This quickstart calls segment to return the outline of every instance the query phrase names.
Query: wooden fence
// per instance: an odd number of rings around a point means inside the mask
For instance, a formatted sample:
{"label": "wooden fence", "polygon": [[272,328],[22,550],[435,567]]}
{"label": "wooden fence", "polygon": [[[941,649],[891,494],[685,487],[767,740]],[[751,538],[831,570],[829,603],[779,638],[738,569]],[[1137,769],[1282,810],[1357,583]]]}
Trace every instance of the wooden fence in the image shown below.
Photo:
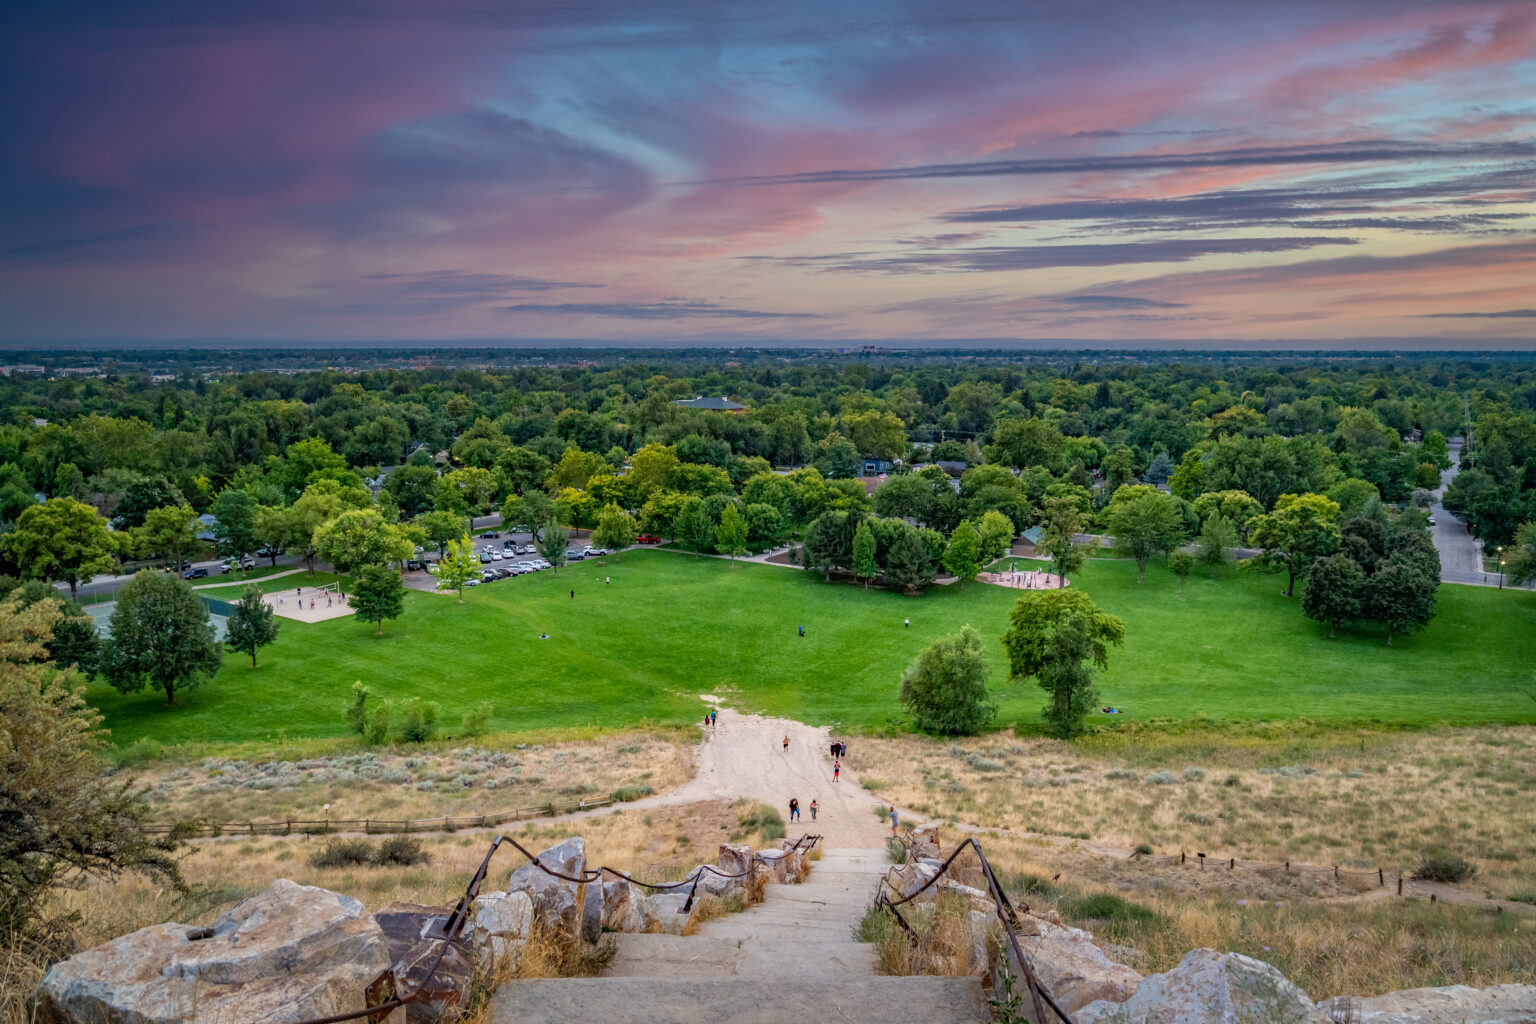
{"label": "wooden fence", "polygon": [[226,823],[194,823],[190,825],[146,824],[143,829],[150,834],[167,834],[178,829],[184,834],[199,837],[274,835],[351,833],[378,834],[451,831],[460,829],[493,827],[506,823],[579,812],[614,804],[612,797],[598,800],[582,801],[573,806],[561,806],[552,802],[534,807],[516,808],[476,815],[448,816],[424,819],[395,820],[385,819],[345,819],[254,821]]}

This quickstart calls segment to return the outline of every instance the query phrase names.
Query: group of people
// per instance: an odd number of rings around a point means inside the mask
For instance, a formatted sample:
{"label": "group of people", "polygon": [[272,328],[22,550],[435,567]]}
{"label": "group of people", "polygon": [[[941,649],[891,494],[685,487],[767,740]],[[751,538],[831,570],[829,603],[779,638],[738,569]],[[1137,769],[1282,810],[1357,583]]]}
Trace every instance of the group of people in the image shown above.
{"label": "group of people", "polygon": [[712,709],[703,716],[703,726],[712,728],[715,726],[718,716],[718,709]]}
{"label": "group of people", "polygon": [[[790,822],[800,821],[800,805],[797,798],[791,798],[789,803],[790,817]],[[808,806],[811,816],[812,821],[816,820],[819,809],[819,803],[814,797]]]}
{"label": "group of people", "polygon": [[[304,606],[304,600],[302,596],[302,587],[297,587],[295,594],[298,607],[302,610]],[[321,592],[325,593],[327,597],[327,607],[333,607],[333,596],[329,589],[321,588]],[[313,595],[309,601],[309,609],[314,610],[316,599]],[[344,606],[347,601],[346,595],[338,595]],[[279,595],[278,606],[284,605],[284,598]],[[312,588],[312,596],[316,589]]]}

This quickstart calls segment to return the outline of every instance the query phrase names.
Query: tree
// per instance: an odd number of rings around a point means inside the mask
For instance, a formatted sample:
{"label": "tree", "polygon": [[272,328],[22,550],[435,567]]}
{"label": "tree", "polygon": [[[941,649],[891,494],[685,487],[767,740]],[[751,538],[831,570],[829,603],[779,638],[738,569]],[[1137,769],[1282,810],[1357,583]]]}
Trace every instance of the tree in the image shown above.
{"label": "tree", "polygon": [[543,524],[536,541],[541,556],[553,566],[558,576],[558,568],[566,563],[565,549],[569,538],[569,531],[552,517]]}
{"label": "tree", "polygon": [[1011,548],[1013,538],[1015,534],[1015,524],[1008,516],[994,509],[988,509],[983,515],[978,526],[981,544],[981,558],[984,564],[992,562],[1006,555]]}
{"label": "tree", "polygon": [[1046,497],[1043,508],[1044,528],[1036,549],[1052,562],[1060,587],[1065,587],[1069,575],[1074,574],[1081,568],[1088,558],[1086,547],[1076,543],[1076,537],[1086,525],[1086,517],[1077,501],[1070,496]]}
{"label": "tree", "polygon": [[1209,566],[1216,574],[1230,564],[1232,559],[1232,549],[1236,542],[1236,531],[1226,517],[1218,513],[1212,515],[1203,523],[1197,545],[1199,563]]}
{"label": "tree", "polygon": [[1143,476],[1146,481],[1154,485],[1165,484],[1175,468],[1170,457],[1166,451],[1158,451],[1153,457]]}
{"label": "tree", "polygon": [[258,506],[254,498],[245,490],[231,487],[223,490],[208,509],[215,519],[212,530],[221,554],[239,559],[257,549],[260,544],[257,531]]}
{"label": "tree", "polygon": [[206,608],[186,582],[172,575],[142,571],[117,592],[117,604],[110,618],[111,635],[103,645],[102,672],[109,684],[123,693],[133,693],[152,686],[164,689],[168,706],[174,706],[177,692],[193,689],[217,671],[222,662],[222,651]]}
{"label": "tree", "polygon": [[438,590],[457,590],[460,604],[463,600],[462,591],[466,583],[480,575],[481,567],[473,542],[466,531],[460,539],[450,540],[446,546],[447,553],[436,565],[436,586]]}
{"label": "tree", "polygon": [[951,536],[944,557],[944,566],[957,577],[957,585],[962,586],[966,582],[974,579],[981,567],[981,536],[977,527],[968,520],[961,522]]}
{"label": "tree", "polygon": [[1220,515],[1238,531],[1252,518],[1263,514],[1264,507],[1244,490],[1226,490],[1202,493],[1192,501],[1193,510],[1203,525],[1211,516]]}
{"label": "tree", "polygon": [[401,510],[402,514],[412,518],[433,508],[433,499],[438,479],[436,468],[429,465],[408,465],[396,468],[385,480],[383,490],[392,497]]}
{"label": "tree", "polygon": [[300,522],[291,507],[260,505],[257,510],[255,522],[255,533],[259,548],[265,548],[271,564],[275,568],[277,554],[281,551],[302,546],[307,549],[308,534],[301,538],[294,536]]}
{"label": "tree", "polygon": [[1101,670],[1107,668],[1109,648],[1124,645],[1125,625],[1119,618],[1099,610],[1087,594],[1078,589],[1029,592],[1016,601],[1003,642],[1009,657],[1011,679],[1034,677],[1051,698],[1043,713],[1054,735],[1067,739],[1083,732],[1083,718],[1097,699],[1089,663]]}
{"label": "tree", "polygon": [[786,532],[781,514],[773,505],[762,503],[754,503],[744,505],[743,513],[748,525],[748,544],[758,550],[765,550],[775,547],[784,542]]}
{"label": "tree", "polygon": [[47,659],[60,669],[73,667],[82,675],[88,678],[96,674],[99,662],[100,638],[92,617],[75,603],[63,601],[55,587],[40,580],[23,581],[7,576],[0,576],[0,600],[17,599],[21,609],[46,600],[58,605],[58,615],[51,627],[51,638],[46,641]]}
{"label": "tree", "polygon": [[616,505],[608,504],[598,516],[596,526],[591,535],[593,544],[617,554],[621,551],[633,545],[638,535],[638,525],[633,516]]}
{"label": "tree", "polygon": [[125,487],[113,510],[113,524],[116,529],[126,531],[142,526],[149,511],[156,508],[180,506],[188,503],[185,496],[174,484],[162,477],[136,480]]}
{"label": "tree", "polygon": [[1041,466],[1054,472],[1061,468],[1066,442],[1060,431],[1045,421],[1037,418],[999,420],[993,430],[992,443],[984,450],[989,461],[1012,467]]}
{"label": "tree", "polygon": [[1307,617],[1330,626],[1330,639],[1334,639],[1339,624],[1359,618],[1363,611],[1366,578],[1359,565],[1351,558],[1341,553],[1317,559],[1309,572],[1302,597],[1302,610]]}
{"label": "tree", "polygon": [[413,523],[421,529],[427,541],[433,545],[440,556],[444,553],[448,544],[465,532],[466,524],[464,517],[446,511],[435,510],[421,513]]}
{"label": "tree", "polygon": [[503,524],[509,528],[523,528],[533,534],[536,541],[544,523],[555,517],[555,507],[553,499],[543,491],[535,489],[529,489],[519,498],[515,496],[509,498],[503,503],[502,512]]}
{"label": "tree", "polygon": [[853,569],[855,577],[864,580],[866,591],[870,582],[880,571],[876,559],[877,543],[868,521],[860,522],[855,534],[852,552]]}
{"label": "tree", "polygon": [[939,639],[922,651],[905,672],[900,683],[900,700],[908,707],[919,730],[940,735],[975,735],[993,719],[998,707],[989,700],[987,681],[990,670],[980,634],[971,625],[964,625],[959,632]]}
{"label": "tree", "polygon": [[143,525],[133,531],[133,541],[140,556],[162,555],[171,567],[180,572],[184,554],[199,545],[199,529],[201,525],[194,510],[189,505],[152,509],[145,517]]}
{"label": "tree", "polygon": [[291,507],[290,517],[282,523],[282,531],[287,541],[284,545],[285,550],[303,557],[312,577],[314,573],[314,559],[317,553],[315,538],[320,526],[348,510],[372,510],[372,499],[365,489],[344,486],[338,479],[319,479],[307,487]]}
{"label": "tree", "polygon": [[350,599],[357,618],[363,621],[378,624],[377,636],[382,636],[382,621],[396,619],[403,613],[405,593],[400,574],[377,564],[364,567]]}
{"label": "tree", "polygon": [[1169,553],[1167,560],[1167,565],[1170,571],[1179,579],[1181,596],[1184,591],[1187,579],[1194,569],[1196,564],[1195,556],[1186,550],[1176,550]]}
{"label": "tree", "polygon": [[1394,559],[1388,561],[1371,576],[1365,587],[1364,605],[1369,618],[1383,623],[1388,627],[1387,645],[1391,646],[1395,634],[1412,633],[1426,626],[1433,619],[1438,580],[1428,578],[1408,561]]}
{"label": "tree", "polygon": [[253,669],[257,667],[257,650],[275,641],[279,630],[272,608],[263,601],[260,587],[252,585],[246,588],[234,611],[226,621],[225,643],[233,650],[251,655]]}
{"label": "tree", "polygon": [[91,506],[66,498],[54,498],[41,505],[31,505],[18,517],[14,530],[0,538],[0,546],[24,576],[34,579],[69,582],[72,600],[78,598],[78,582],[95,574],[110,572],[116,564],[113,558],[117,545],[103,518]]}
{"label": "tree", "polygon": [[893,543],[887,557],[884,569],[886,577],[902,586],[907,593],[915,594],[919,588],[932,582],[936,574],[937,564],[929,547],[916,529],[906,529]]}
{"label": "tree", "polygon": [[690,495],[684,502],[676,520],[674,528],[679,539],[693,550],[696,555],[712,545],[715,535],[715,528],[706,511],[703,500],[696,496]]}
{"label": "tree", "polygon": [[1116,546],[1127,551],[1137,561],[1140,582],[1144,582],[1147,561],[1155,554],[1171,550],[1184,540],[1184,523],[1177,498],[1154,489],[1120,500],[1118,495],[1109,505],[1106,515],[1106,523],[1116,542]]}
{"label": "tree", "polygon": [[714,542],[718,549],[733,559],[747,553],[746,545],[748,532],[747,522],[733,503],[723,509],[719,525],[714,532]]}
{"label": "tree", "polygon": [[1536,578],[1536,522],[1526,522],[1520,526],[1516,532],[1513,545],[1503,551],[1503,570],[1508,581],[1517,586],[1522,585]]}
{"label": "tree", "polygon": [[315,551],[333,566],[340,575],[352,574],[369,565],[383,566],[394,560],[403,560],[413,556],[415,546],[399,527],[387,523],[376,509],[353,509],[323,523],[314,531],[313,544]]}
{"label": "tree", "polygon": [[38,921],[50,892],[88,877],[107,879],[126,869],[143,871],[185,892],[174,856],[184,837],[180,829],[152,837],[143,828],[145,805],[135,790],[103,775],[100,755],[106,745],[99,714],[88,704],[76,673],[49,660],[52,631],[60,620],[61,602],[54,597],[25,604],[15,593],[0,603],[0,796],[4,822],[0,838],[0,943],[13,949],[34,941],[48,949],[69,926],[68,920]]}
{"label": "tree", "polygon": [[1340,540],[1337,524],[1339,504],[1319,494],[1283,494],[1277,501],[1273,512],[1250,521],[1249,530],[1252,542],[1264,549],[1263,563],[1278,570],[1282,565],[1288,573],[1286,596],[1293,596],[1296,578],[1318,557],[1330,553]]}

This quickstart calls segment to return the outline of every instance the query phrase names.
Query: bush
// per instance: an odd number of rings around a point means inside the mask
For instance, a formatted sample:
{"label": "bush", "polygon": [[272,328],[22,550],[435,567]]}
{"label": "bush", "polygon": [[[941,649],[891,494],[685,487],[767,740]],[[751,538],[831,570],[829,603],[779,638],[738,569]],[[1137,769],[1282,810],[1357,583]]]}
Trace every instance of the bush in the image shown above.
{"label": "bush", "polygon": [[1177,783],[1177,778],[1171,771],[1159,771],[1147,777],[1147,784],[1158,785],[1171,785]]}
{"label": "bush", "polygon": [[1458,883],[1471,879],[1476,873],[1477,867],[1458,855],[1446,851],[1431,850],[1422,852],[1420,863],[1411,876],[1415,880],[1449,883]]}
{"label": "bush", "polygon": [[648,786],[632,786],[618,789],[612,792],[610,797],[613,802],[631,802],[652,794],[654,790]]}
{"label": "bush", "polygon": [[764,804],[759,804],[756,810],[745,815],[739,819],[739,825],[749,832],[755,830],[764,842],[782,838],[786,835],[785,824],[779,812],[774,808]]}
{"label": "bush", "polygon": [[940,639],[921,652],[901,679],[899,697],[911,713],[918,730],[943,735],[975,735],[992,720],[998,707],[990,701],[986,683],[990,671],[980,634],[972,627],[964,626],[959,632]]}
{"label": "bush", "polygon": [[401,735],[408,742],[423,743],[433,738],[437,731],[438,704],[414,696],[406,702],[401,712]]}
{"label": "bush", "polygon": [[332,839],[327,841],[324,847],[310,858],[310,865],[315,868],[336,868],[369,865],[374,862],[374,850],[367,841],[359,839]]}
{"label": "bush", "polygon": [[478,737],[484,734],[494,713],[492,704],[488,701],[480,701],[462,715],[461,730],[465,737]]}
{"label": "bush", "polygon": [[1126,939],[1136,932],[1160,923],[1160,916],[1149,908],[1110,893],[1095,893],[1083,895],[1068,895],[1059,902],[1061,911],[1065,916],[1078,920],[1095,922],[1094,933],[1106,938]]}
{"label": "bush", "polygon": [[388,702],[382,702],[368,715],[363,736],[365,742],[371,745],[378,745],[383,743],[387,740],[392,714],[392,705]]}
{"label": "bush", "polygon": [[361,735],[366,733],[368,720],[367,715],[367,700],[372,691],[360,681],[354,681],[351,687],[349,696],[344,706],[344,716],[350,730]]}
{"label": "bush", "polygon": [[1183,775],[1186,781],[1199,781],[1204,779],[1205,775],[1205,770],[1197,766],[1188,766],[1184,771]]}
{"label": "bush", "polygon": [[1154,852],[1153,848],[1146,843],[1139,843],[1135,848],[1133,856],[1151,856]]}
{"label": "bush", "polygon": [[158,741],[149,737],[143,737],[126,746],[115,748],[109,748],[107,757],[115,766],[122,767],[136,765],[160,758],[163,754],[163,745]]}
{"label": "bush", "polygon": [[427,863],[430,858],[423,848],[420,840],[412,836],[399,835],[386,838],[381,843],[372,863],[378,866],[410,866]]}
{"label": "bush", "polygon": [[886,847],[890,861],[894,864],[901,864],[905,862],[907,853],[907,846],[900,838],[893,836],[886,839]]}

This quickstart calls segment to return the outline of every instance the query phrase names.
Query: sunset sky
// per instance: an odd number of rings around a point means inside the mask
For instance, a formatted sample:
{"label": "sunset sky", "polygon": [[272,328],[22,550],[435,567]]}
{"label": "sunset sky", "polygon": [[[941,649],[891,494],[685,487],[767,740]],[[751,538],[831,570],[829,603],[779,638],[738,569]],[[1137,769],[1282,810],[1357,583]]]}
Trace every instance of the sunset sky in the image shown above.
{"label": "sunset sky", "polygon": [[1331,345],[1526,348],[1536,335],[1536,3],[1326,2],[821,2],[378,0],[145,0],[65,3],[0,16],[0,341],[12,345],[86,341],[561,339],[610,343],[989,339]]}

